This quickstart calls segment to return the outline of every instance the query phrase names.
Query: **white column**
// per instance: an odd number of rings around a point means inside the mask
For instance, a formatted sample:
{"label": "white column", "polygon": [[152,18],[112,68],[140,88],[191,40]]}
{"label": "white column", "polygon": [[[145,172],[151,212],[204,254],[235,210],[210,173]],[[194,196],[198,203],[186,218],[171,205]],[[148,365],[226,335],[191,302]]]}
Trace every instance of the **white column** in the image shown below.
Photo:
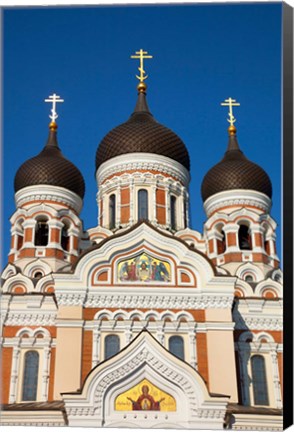
{"label": "white column", "polygon": [[196,334],[194,329],[190,329],[189,333],[190,349],[190,362],[191,366],[197,370],[198,368],[197,354],[196,349],[197,351],[196,344]]}
{"label": "white column", "polygon": [[49,346],[43,348],[43,365],[42,378],[41,397],[41,401],[47,401],[48,397],[48,392],[49,374],[50,354],[51,350]]}
{"label": "white column", "polygon": [[189,216],[189,194],[186,190],[186,198],[185,196],[186,202],[186,225],[188,228],[190,223]]}
{"label": "white column", "polygon": [[20,350],[19,346],[17,346],[13,348],[12,362],[11,375],[10,386],[9,403],[15,403],[16,401],[17,384],[19,373],[19,368]]}
{"label": "white column", "polygon": [[156,212],[156,180],[155,183],[151,186],[152,196],[152,202],[151,210],[152,212],[151,217],[151,221],[154,225],[155,224],[157,223]]}
{"label": "white column", "polygon": [[116,203],[116,222],[115,220],[116,228],[117,228],[120,226],[121,222],[121,186],[119,185],[117,186]]}
{"label": "white column", "polygon": [[180,217],[177,221],[177,230],[179,230],[184,229],[185,225],[185,210],[184,205],[185,195],[185,191],[183,187],[182,186],[181,193],[181,194],[178,199],[179,199],[179,211]]}
{"label": "white column", "polygon": [[92,368],[96,366],[99,362],[100,355],[100,341],[101,339],[100,330],[99,328],[95,328],[93,332],[93,342],[92,361]]}
{"label": "white column", "polygon": [[276,407],[280,409],[281,407],[282,409],[281,390],[279,376],[278,362],[276,350],[272,350],[270,353],[272,365],[273,373],[273,378],[274,392]]}
{"label": "white column", "polygon": [[170,186],[169,183],[166,187],[165,191],[166,193],[166,224],[169,229],[170,227],[170,222],[171,224],[170,215]]}
{"label": "white column", "polygon": [[248,350],[241,348],[239,343],[239,350],[238,350],[240,366],[241,384],[241,388],[243,401],[242,401],[244,405],[250,405],[249,383],[248,366],[249,368],[249,350]]}
{"label": "white column", "polygon": [[130,181],[130,187],[129,185],[130,195],[130,216],[129,223],[132,224],[134,223],[135,217],[135,208],[134,210],[135,197],[134,192],[135,194],[134,187],[134,180],[133,177]]}

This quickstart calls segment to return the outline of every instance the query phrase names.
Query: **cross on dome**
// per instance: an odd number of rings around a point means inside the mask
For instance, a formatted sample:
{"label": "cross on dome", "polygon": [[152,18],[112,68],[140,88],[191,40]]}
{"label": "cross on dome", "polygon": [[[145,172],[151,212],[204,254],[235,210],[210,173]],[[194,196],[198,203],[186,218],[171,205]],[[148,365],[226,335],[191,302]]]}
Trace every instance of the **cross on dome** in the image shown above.
{"label": "cross on dome", "polygon": [[150,59],[154,57],[152,55],[148,55],[148,52],[143,50],[144,49],[139,49],[141,50],[134,52],[136,53],[130,57],[133,59],[139,59],[140,61],[140,66],[138,67],[139,73],[140,71],[140,76],[136,75],[136,77],[140,82],[138,86],[138,90],[141,92],[146,90],[147,86],[144,82],[148,77],[145,70],[144,69],[144,59]]}
{"label": "cross on dome", "polygon": [[229,106],[229,117],[227,120],[230,124],[230,126],[234,126],[234,124],[236,121],[236,119],[233,114],[233,106],[240,106],[240,103],[236,102],[236,100],[230,97],[220,104],[223,106]]}
{"label": "cross on dome", "polygon": [[46,102],[52,103],[51,115],[49,115],[49,118],[53,121],[51,122],[55,124],[55,121],[58,117],[58,115],[56,111],[56,103],[63,103],[64,101],[64,100],[60,98],[60,96],[54,93],[54,94],[49,96],[49,98],[44,100]]}

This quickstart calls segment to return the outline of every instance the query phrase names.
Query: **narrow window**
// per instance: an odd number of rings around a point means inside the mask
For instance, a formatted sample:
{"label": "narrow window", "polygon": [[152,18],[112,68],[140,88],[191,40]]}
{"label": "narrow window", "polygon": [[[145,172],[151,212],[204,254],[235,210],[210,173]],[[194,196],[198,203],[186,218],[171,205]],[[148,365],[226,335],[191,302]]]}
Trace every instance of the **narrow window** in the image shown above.
{"label": "narrow window", "polygon": [[251,358],[252,380],[253,385],[254,403],[256,405],[262,405],[269,406],[268,394],[265,365],[264,357],[259,355],[255,355]]}
{"label": "narrow window", "polygon": [[115,228],[116,216],[116,198],[115,194],[112,194],[109,198],[109,229],[113,229]]}
{"label": "narrow window", "polygon": [[65,224],[62,229],[61,234],[61,244],[62,248],[66,251],[69,251],[70,247],[70,237],[68,231],[68,226]]}
{"label": "narrow window", "polygon": [[148,194],[147,190],[143,189],[142,189],[138,191],[138,220],[148,220]]}
{"label": "narrow window", "polygon": [[105,355],[105,359],[107,359],[113,356],[119,352],[120,350],[120,341],[119,336],[115,335],[109,335],[105,337],[104,347]]}
{"label": "narrow window", "polygon": [[239,248],[242,250],[250,250],[252,249],[251,244],[251,238],[249,232],[249,227],[245,225],[240,225],[238,234],[239,242]]}
{"label": "narrow window", "polygon": [[223,254],[225,252],[226,248],[226,239],[225,234],[223,230],[224,229],[221,229],[220,234],[220,240],[218,237],[217,242],[217,253],[219,254]]}
{"label": "narrow window", "polygon": [[172,354],[181,359],[184,360],[184,342],[182,337],[180,336],[171,336],[169,339],[169,350]]}
{"label": "narrow window", "polygon": [[17,237],[17,250],[20,250],[22,248],[23,244],[23,234],[18,234]]}
{"label": "narrow window", "polygon": [[36,401],[37,395],[38,374],[39,366],[39,356],[38,352],[34,351],[29,351],[25,353],[24,372],[22,398],[23,401]]}
{"label": "narrow window", "polygon": [[47,220],[38,220],[36,224],[35,235],[35,245],[38,246],[47,246],[48,242],[48,238],[49,232]]}
{"label": "narrow window", "polygon": [[171,224],[171,228],[172,230],[176,230],[176,197],[172,195],[170,198],[170,204]]}

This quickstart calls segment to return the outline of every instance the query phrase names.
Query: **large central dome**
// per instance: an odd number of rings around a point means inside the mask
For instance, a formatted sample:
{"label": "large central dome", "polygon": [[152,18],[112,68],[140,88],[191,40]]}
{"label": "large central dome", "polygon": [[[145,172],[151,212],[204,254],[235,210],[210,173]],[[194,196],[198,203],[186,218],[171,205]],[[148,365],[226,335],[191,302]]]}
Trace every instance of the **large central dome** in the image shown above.
{"label": "large central dome", "polygon": [[134,112],[126,122],[116,127],[105,136],[98,147],[96,155],[96,171],[101,164],[114,157],[129,153],[152,153],[168,157],[182,164],[186,169],[190,170],[190,162],[188,152],[184,143],[173,131],[157,122],[149,111],[146,99],[145,92],[140,92]]}

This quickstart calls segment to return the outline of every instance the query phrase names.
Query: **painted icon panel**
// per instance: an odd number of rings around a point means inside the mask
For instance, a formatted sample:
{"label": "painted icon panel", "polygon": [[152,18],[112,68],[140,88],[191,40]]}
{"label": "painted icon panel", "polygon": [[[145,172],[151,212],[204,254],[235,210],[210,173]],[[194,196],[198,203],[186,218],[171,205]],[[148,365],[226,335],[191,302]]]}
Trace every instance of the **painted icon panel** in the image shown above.
{"label": "painted icon panel", "polygon": [[145,252],[139,255],[126,260],[121,261],[118,265],[118,278],[119,282],[170,282],[171,278],[171,270],[170,265],[168,262],[155,258]]}
{"label": "painted icon panel", "polygon": [[159,388],[148,380],[144,378],[140,383],[123,393],[118,396],[115,401],[115,410],[122,411],[140,411],[144,410],[153,411],[176,411],[176,402],[174,398],[170,395]]}

